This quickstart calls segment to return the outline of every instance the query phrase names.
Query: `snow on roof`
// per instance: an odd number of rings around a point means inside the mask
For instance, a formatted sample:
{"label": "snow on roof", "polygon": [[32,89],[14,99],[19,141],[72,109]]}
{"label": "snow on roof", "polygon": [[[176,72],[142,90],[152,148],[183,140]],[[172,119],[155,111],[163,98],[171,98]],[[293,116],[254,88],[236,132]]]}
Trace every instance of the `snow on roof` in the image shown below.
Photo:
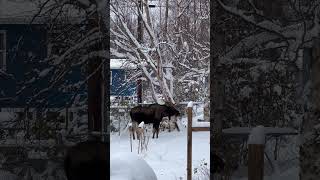
{"label": "snow on roof", "polygon": [[[295,135],[299,133],[294,129],[292,128],[287,128],[271,127],[264,127],[264,131],[266,135],[271,135],[275,136],[284,135]],[[247,127],[233,127],[231,128],[223,129],[223,133],[225,134],[234,135],[245,136],[249,135],[252,129],[253,128]]]}
{"label": "snow on roof", "polygon": [[130,62],[126,59],[110,59],[110,69],[135,69],[137,66],[134,64]]}
{"label": "snow on roof", "polygon": [[157,180],[157,178],[155,172],[145,160],[135,154],[131,153],[117,153],[115,154],[111,154],[110,163],[110,179],[113,180]]}
{"label": "snow on roof", "polygon": [[[35,24],[39,24],[46,23],[46,17],[43,15],[39,15],[34,20],[33,17],[39,12],[39,8],[45,1],[42,0],[42,2],[38,1],[28,0],[0,0],[0,24],[23,24],[28,23],[33,19],[33,23]],[[69,8],[65,10],[65,14],[67,11],[70,21],[76,23],[81,20],[81,15],[78,10]],[[54,2],[50,2],[46,4],[45,8],[42,9],[42,11],[46,11],[46,7],[47,8],[51,7],[52,3],[56,3]]]}
{"label": "snow on roof", "polygon": [[37,3],[36,5],[35,1],[25,0],[15,0],[17,1],[9,0],[1,0],[0,3],[0,17],[3,18],[9,18],[7,17],[14,18],[23,18],[27,16],[31,16],[37,13]]}

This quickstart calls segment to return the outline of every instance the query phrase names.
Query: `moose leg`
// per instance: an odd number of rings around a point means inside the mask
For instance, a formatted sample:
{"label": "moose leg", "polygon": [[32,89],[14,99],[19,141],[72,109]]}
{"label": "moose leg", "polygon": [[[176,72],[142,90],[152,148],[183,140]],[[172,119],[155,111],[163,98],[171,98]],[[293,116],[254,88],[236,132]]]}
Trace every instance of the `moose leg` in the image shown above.
{"label": "moose leg", "polygon": [[129,126],[129,132],[130,138],[130,140],[132,135],[134,140],[135,139],[133,129],[132,125],[130,128]]}
{"label": "moose leg", "polygon": [[136,132],[137,138],[139,141],[139,143],[141,138],[139,137],[141,137],[141,133],[139,128],[137,128]]}
{"label": "moose leg", "polygon": [[132,135],[134,141],[135,139],[135,129],[133,125],[131,128],[131,132],[130,132]]}
{"label": "moose leg", "polygon": [[154,123],[154,127],[155,131],[157,134],[156,135],[158,139],[159,130],[160,122],[156,122],[158,123]]}
{"label": "moose leg", "polygon": [[133,121],[135,122],[132,122],[132,130],[133,140],[135,140],[135,134],[137,134],[137,138],[138,138],[137,129],[137,122]]}
{"label": "moose leg", "polygon": [[157,130],[157,137],[158,139],[159,131],[159,127]]}
{"label": "moose leg", "polygon": [[156,130],[157,129],[153,128],[153,134],[152,138],[154,139],[155,134]]}

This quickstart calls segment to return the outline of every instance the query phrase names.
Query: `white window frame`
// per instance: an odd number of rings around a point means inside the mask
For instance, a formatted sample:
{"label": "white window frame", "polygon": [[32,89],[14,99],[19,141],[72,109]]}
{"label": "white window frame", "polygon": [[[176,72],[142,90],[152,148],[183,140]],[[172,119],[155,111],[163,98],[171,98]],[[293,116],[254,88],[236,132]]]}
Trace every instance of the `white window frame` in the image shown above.
{"label": "white window frame", "polygon": [[110,70],[110,85],[112,85],[112,70]]}
{"label": "white window frame", "polygon": [[2,65],[4,66],[0,67],[1,70],[6,71],[7,67],[7,62],[6,64],[7,59],[5,58],[7,58],[6,53],[7,49],[6,44],[7,46],[6,41],[6,31],[4,30],[0,30],[0,34],[3,34],[4,39],[3,42],[4,44],[3,45],[4,49],[0,49],[0,52],[4,53],[2,55],[4,56],[3,59]]}

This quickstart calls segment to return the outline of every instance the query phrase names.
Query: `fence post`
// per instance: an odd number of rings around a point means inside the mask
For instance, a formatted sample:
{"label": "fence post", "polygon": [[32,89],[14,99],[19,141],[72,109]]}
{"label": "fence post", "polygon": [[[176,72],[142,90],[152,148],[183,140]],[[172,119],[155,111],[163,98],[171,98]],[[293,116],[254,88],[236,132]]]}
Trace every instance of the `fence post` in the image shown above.
{"label": "fence post", "polygon": [[249,136],[248,145],[249,152],[248,156],[248,180],[263,180],[264,172],[264,154],[265,138],[264,127],[262,126],[258,126],[254,128],[253,128]]}
{"label": "fence post", "polygon": [[191,102],[188,103],[187,111],[187,115],[188,123],[187,122],[188,127],[187,132],[187,180],[192,180],[192,117],[193,103]]}

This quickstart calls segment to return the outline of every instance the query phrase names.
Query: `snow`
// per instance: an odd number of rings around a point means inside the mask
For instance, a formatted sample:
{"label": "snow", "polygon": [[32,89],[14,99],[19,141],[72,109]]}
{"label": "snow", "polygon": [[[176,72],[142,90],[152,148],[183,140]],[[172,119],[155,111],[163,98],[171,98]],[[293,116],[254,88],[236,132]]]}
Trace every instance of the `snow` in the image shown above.
{"label": "snow", "polygon": [[28,152],[28,158],[33,159],[40,159],[47,158],[47,154],[48,153],[39,151],[33,150],[32,150]]}
{"label": "snow", "polygon": [[[282,135],[297,134],[297,131],[295,129],[291,128],[287,128],[271,127],[264,127],[264,131],[266,135]],[[234,128],[223,129],[223,133],[230,134],[248,135],[251,132],[252,128],[248,127],[232,127]]]}
{"label": "snow", "polygon": [[[146,136],[146,142],[149,137],[148,150],[138,155],[141,159],[145,160],[154,171],[158,179],[159,180],[167,180],[186,179],[187,171],[186,172],[187,164],[187,131],[185,126],[180,126],[180,132],[176,131],[171,132],[161,131],[158,139],[152,139],[152,131],[147,131]],[[125,171],[122,165],[121,166],[113,164],[114,158],[114,154],[121,153],[121,156],[130,156],[133,154],[137,154],[138,141],[136,140],[132,141],[133,149],[133,153],[130,152],[130,143],[128,130],[119,137],[116,133],[111,136],[110,146],[111,158],[111,180],[130,179],[128,176],[128,170]],[[192,161],[193,169],[199,166],[204,159],[208,165],[206,166],[210,167],[210,132],[194,132],[193,134]],[[182,117],[182,121],[186,122],[186,117]],[[124,174],[124,176],[119,176],[120,172]],[[113,171],[118,169],[117,174]],[[148,126],[150,125],[146,124],[144,125]]]}
{"label": "snow", "polygon": [[248,144],[265,144],[265,131],[263,126],[258,126],[254,128],[253,128],[250,135],[249,134]]}
{"label": "snow", "polygon": [[134,64],[129,62],[129,60],[125,59],[110,59],[110,69],[133,69],[137,68],[135,64],[134,66]]}
{"label": "snow", "polygon": [[140,128],[144,128],[144,121],[143,121],[137,126]]}
{"label": "snow", "polygon": [[188,107],[193,107],[193,103],[194,102],[190,101],[187,106]]}
{"label": "snow", "polygon": [[111,167],[110,171],[111,175],[111,180],[157,180],[156,174],[147,162],[137,155],[133,153],[117,153],[115,154],[111,154],[111,158],[110,161]]}
{"label": "snow", "polygon": [[22,18],[26,16],[30,16],[34,15],[37,11],[37,4],[32,1],[17,1],[1,0],[0,3],[0,18],[13,17],[20,17]]}
{"label": "snow", "polygon": [[193,121],[193,123],[192,127],[210,127],[210,122],[203,122]]}
{"label": "snow", "polygon": [[[269,176],[264,176],[263,180],[299,180],[299,171],[300,171],[298,167],[293,167],[279,174],[277,173],[275,173]],[[247,178],[232,178],[232,180],[246,180],[249,178],[245,177]]]}
{"label": "snow", "polygon": [[39,77],[44,77],[54,68],[49,68],[45,69],[39,73]]}

